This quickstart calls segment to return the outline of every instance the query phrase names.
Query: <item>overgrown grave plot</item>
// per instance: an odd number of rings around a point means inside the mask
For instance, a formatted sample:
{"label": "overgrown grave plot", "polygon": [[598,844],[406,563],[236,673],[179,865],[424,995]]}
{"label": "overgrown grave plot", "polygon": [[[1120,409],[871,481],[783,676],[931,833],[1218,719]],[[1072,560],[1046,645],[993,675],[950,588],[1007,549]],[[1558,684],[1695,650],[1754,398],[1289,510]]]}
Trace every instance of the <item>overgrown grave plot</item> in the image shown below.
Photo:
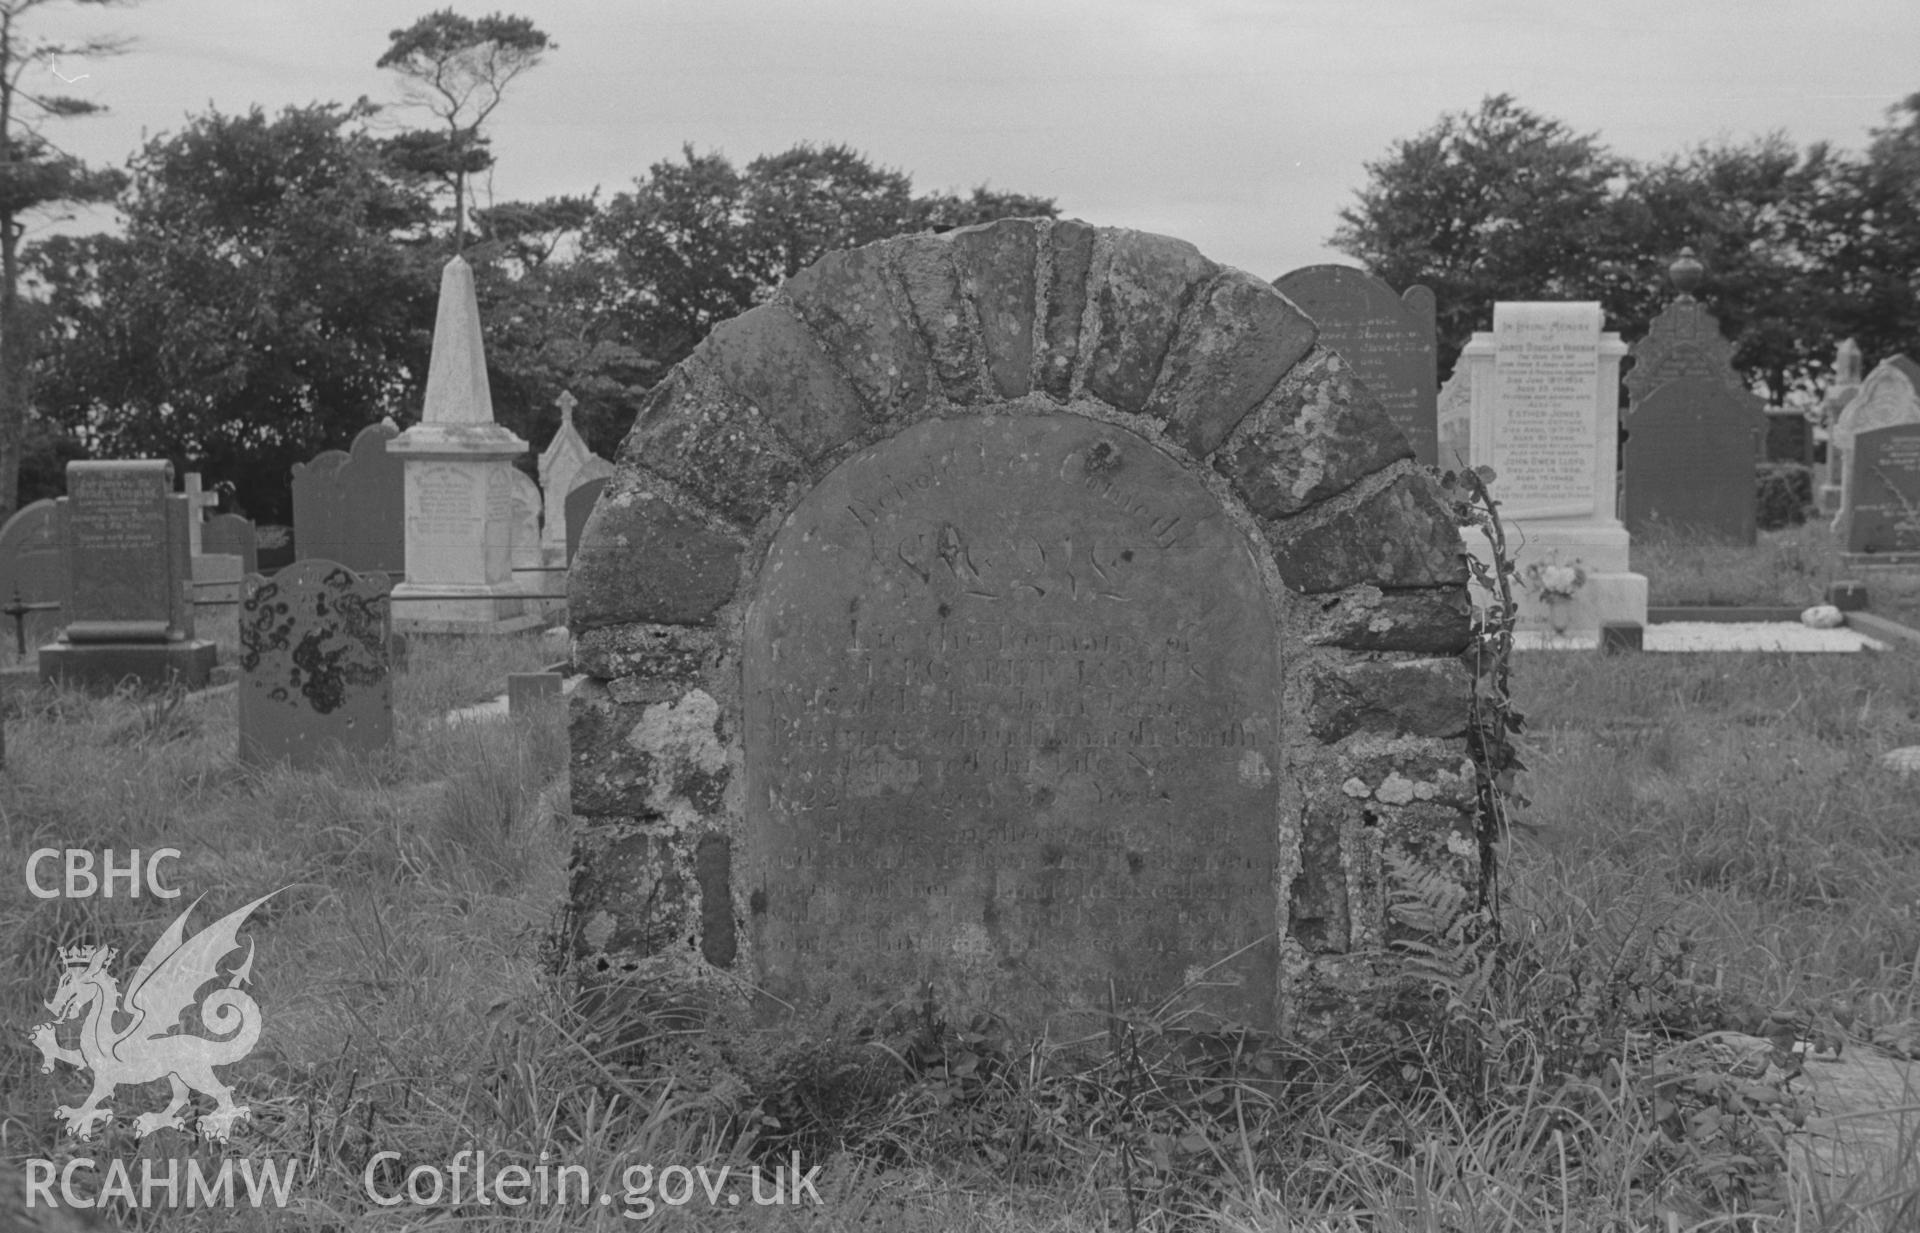
{"label": "overgrown grave plot", "polygon": [[1529,799],[1506,861],[1510,928],[1531,930],[1546,949],[1577,946],[1631,1011],[1630,1032],[1651,1065],[1699,1039],[1761,1038],[1773,1047],[1720,1073],[1753,1064],[1780,1098],[1767,1106],[1763,1088],[1741,1088],[1742,1116],[1757,1117],[1792,1163],[1778,1170],[1794,1184],[1877,1193],[1913,1184],[1910,1147],[1920,1129],[1911,1109],[1920,1034],[1920,835],[1913,827],[1920,784],[1880,764],[1884,752],[1920,742],[1920,656],[1895,652],[1872,656],[1715,655],[1614,657],[1520,654],[1512,672],[1517,704],[1527,718],[1520,791]]}
{"label": "overgrown grave plot", "polygon": [[[453,1068],[473,1072],[507,1045],[488,1033],[506,1004],[527,1016],[542,1004],[540,945],[564,891],[567,838],[552,807],[566,754],[560,721],[454,729],[442,720],[447,707],[484,695],[509,671],[538,666],[538,648],[509,641],[425,640],[397,680],[397,745],[383,756],[339,759],[307,772],[238,764],[233,697],[171,693],[98,696],[54,688],[21,695],[9,720],[9,765],[0,782],[0,863],[15,872],[0,891],[1,1018],[21,1031],[46,1020],[61,948],[85,943],[118,948],[115,974],[123,980],[181,908],[203,896],[190,923],[197,930],[231,908],[272,892],[245,930],[255,949],[249,988],[264,1011],[264,1031],[250,1055],[222,1071],[254,1113],[232,1144],[251,1157],[320,1159],[339,1172],[301,1190],[330,1203],[350,1199],[346,1120],[410,1155],[460,1131],[457,1117],[435,1118],[461,1091]],[[21,1047],[0,1054],[0,1103],[16,1120],[8,1157],[186,1155],[217,1161],[219,1149],[169,1129],[136,1143],[131,1115],[164,1104],[165,1084],[125,1090],[111,1103],[123,1116],[85,1145],[62,1138],[52,1108],[85,1093],[86,1077],[65,1066],[42,1076],[35,1050]],[[179,851],[158,868],[178,900],[139,896],[35,898],[20,873],[38,848],[114,853]],[[60,859],[40,863],[41,882],[60,882]]]}

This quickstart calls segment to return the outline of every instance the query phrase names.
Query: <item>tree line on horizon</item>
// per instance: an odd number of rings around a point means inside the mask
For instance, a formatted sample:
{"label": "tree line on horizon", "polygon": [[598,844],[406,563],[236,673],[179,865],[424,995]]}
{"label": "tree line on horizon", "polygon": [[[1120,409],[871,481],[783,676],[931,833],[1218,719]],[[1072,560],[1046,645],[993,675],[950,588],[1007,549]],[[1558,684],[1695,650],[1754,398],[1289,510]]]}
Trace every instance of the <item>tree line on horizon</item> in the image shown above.
{"label": "tree line on horizon", "polygon": [[[834,249],[1014,215],[1057,216],[1053,198],[987,189],[916,194],[910,178],[843,145],[802,145],[740,165],[689,146],[616,192],[474,206],[471,181],[494,164],[484,126],[511,84],[556,47],[530,20],[497,14],[476,20],[441,10],[393,32],[378,64],[398,74],[405,103],[432,123],[395,133],[375,126],[383,109],[367,100],[193,116],[181,131],[149,139],[120,173],[89,170],[17,133],[0,146],[0,237],[15,235],[18,214],[49,202],[111,200],[123,221],[117,233],[55,237],[0,254],[0,508],[60,492],[69,457],[161,456],[200,470],[257,521],[288,521],[290,468],[387,415],[407,424],[421,405],[441,265],[457,250],[474,266],[497,420],[539,447],[558,425],[557,394],[574,393],[576,422],[598,453],[613,456],[643,393],[719,323],[765,300],[782,280]],[[1794,147],[1778,136],[1709,145],[1655,164],[1636,164],[1501,95],[1401,143],[1375,163],[1331,243],[1396,288],[1424,282],[1437,294],[1443,373],[1498,299],[1597,299],[1630,341],[1671,297],[1664,266],[1685,243],[1707,263],[1706,298],[1736,342],[1736,365],[1777,402],[1818,389],[1838,339],[1854,336],[1872,358],[1910,344],[1920,327],[1920,94],[1894,108],[1863,154]],[[49,0],[0,0],[4,21]],[[0,103],[11,81],[0,42]]]}

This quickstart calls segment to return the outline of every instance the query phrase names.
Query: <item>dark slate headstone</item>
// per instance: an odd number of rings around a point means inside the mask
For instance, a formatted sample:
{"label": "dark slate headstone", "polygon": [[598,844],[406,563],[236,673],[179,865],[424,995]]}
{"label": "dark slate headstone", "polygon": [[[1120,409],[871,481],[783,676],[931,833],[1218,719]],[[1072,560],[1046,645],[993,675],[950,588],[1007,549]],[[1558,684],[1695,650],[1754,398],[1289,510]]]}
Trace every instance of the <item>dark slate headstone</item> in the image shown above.
{"label": "dark slate headstone", "polygon": [[396,576],[405,576],[405,546],[403,458],[387,451],[386,444],[400,433],[389,420],[364,428],[355,438],[350,453],[326,451],[307,464],[294,465],[295,548],[300,559],[326,559],[360,572],[380,571]]}
{"label": "dark slate headstone", "polygon": [[1278,721],[1280,639],[1249,544],[1210,493],[1160,450],[1129,431],[1076,416],[937,418],[914,426],[840,465],[803,499],[773,541],[747,611],[742,670],[746,845],[732,857],[745,871],[758,988],[802,1011],[847,1005],[930,980],[1028,1021],[1058,1011],[1142,1004],[1180,989],[1211,966],[1199,1003],[1238,1022],[1271,1022],[1274,1001],[1278,778],[1284,766]]}
{"label": "dark slate headstone", "polygon": [[1853,553],[1920,553],[1920,424],[1907,424],[1869,430],[1855,435],[1849,505],[1845,508],[1846,550]]}
{"label": "dark slate headstone", "polygon": [[58,640],[39,647],[39,677],[90,687],[112,688],[129,677],[148,687],[177,682],[193,689],[205,683],[218,659],[215,643],[195,636],[188,497],[172,494],[172,466],[162,459],[113,462],[69,462],[66,495],[57,502],[62,539],[69,562],[69,581],[61,612],[65,626]]}
{"label": "dark slate headstone", "polygon": [[1812,425],[1803,414],[1797,411],[1779,411],[1767,410],[1766,415],[1765,461],[1795,463],[1811,466],[1813,461]]}
{"label": "dark slate headstone", "polygon": [[70,567],[68,599],[63,609],[66,641],[73,642],[163,642],[193,637],[188,521],[191,515],[185,499],[172,496],[172,465],[162,459],[68,463],[68,495],[60,501]]}
{"label": "dark slate headstone", "polygon": [[[64,602],[69,587],[68,562],[61,540],[56,501],[44,498],[17,511],[0,529],[0,609],[17,603],[57,605],[25,614],[24,623],[28,646],[34,646],[55,633],[62,622],[58,606]],[[14,643],[17,628],[11,618],[0,628],[5,630],[4,642]]]}
{"label": "dark slate headstone", "polygon": [[1754,544],[1756,536],[1756,468],[1764,425],[1757,398],[1716,379],[1693,376],[1672,380],[1655,388],[1633,408],[1627,426],[1623,522],[1635,537],[1659,529],[1727,543]]}
{"label": "dark slate headstone", "polygon": [[1282,276],[1273,285],[1314,320],[1319,329],[1319,344],[1340,353],[1401,429],[1420,463],[1434,465],[1437,459],[1437,389],[1435,299],[1431,289],[1417,285],[1398,295],[1389,285],[1357,268],[1331,264],[1305,267]]}
{"label": "dark slate headstone", "polygon": [[241,567],[244,573],[260,573],[260,561],[256,531],[251,521],[238,514],[224,513],[207,520],[202,529],[203,553],[236,555],[241,558]]}
{"label": "dark slate headstone", "polygon": [[332,749],[371,754],[393,743],[393,710],[388,647],[390,578],[380,572],[363,577],[333,562],[306,559],[286,567],[270,579],[255,574],[246,580],[240,621],[239,756],[252,765],[284,760],[299,768],[320,763]]}
{"label": "dark slate headstone", "polygon": [[587,481],[577,486],[567,495],[565,503],[566,535],[566,560],[570,564],[578,548],[586,523],[601,493],[608,483],[608,479],[604,477]]}

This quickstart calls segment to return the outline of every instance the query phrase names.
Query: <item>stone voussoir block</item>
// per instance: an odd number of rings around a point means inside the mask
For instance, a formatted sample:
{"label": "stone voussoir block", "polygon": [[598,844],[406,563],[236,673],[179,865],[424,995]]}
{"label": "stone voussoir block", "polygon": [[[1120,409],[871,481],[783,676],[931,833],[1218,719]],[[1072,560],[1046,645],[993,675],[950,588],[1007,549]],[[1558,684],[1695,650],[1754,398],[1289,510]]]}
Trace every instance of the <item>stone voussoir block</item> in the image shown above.
{"label": "stone voussoir block", "polygon": [[1035,270],[1040,223],[1025,219],[1010,219],[954,230],[941,237],[949,247],[959,280],[959,290],[974,307],[993,390],[1002,398],[1016,398],[1031,392],[1035,298]]}
{"label": "stone voussoir block", "polygon": [[603,493],[588,524],[568,580],[570,627],[578,634],[601,627],[639,622],[668,625],[708,625],[737,590],[743,538],[724,532],[667,500],[660,485],[630,468]]}
{"label": "stone voussoir block", "polygon": [[1073,374],[1078,361],[1081,327],[1088,291],[1088,280],[1098,231],[1080,220],[1058,220],[1047,225],[1045,244],[1039,269],[1044,276],[1045,310],[1039,332],[1042,349],[1034,355],[1037,387],[1048,396],[1065,402],[1072,393]]}
{"label": "stone voussoir block", "polygon": [[640,818],[649,811],[655,771],[652,757],[626,744],[625,736],[644,712],[644,705],[614,703],[609,697],[584,698],[578,688],[568,707],[569,756],[573,813],[583,817],[613,817]]}
{"label": "stone voussoir block", "polygon": [[1312,321],[1270,285],[1242,271],[1227,268],[1211,281],[1184,315],[1146,407],[1146,415],[1166,421],[1168,434],[1197,458],[1211,454],[1243,419],[1267,398],[1284,375],[1312,349],[1318,331]]}
{"label": "stone voussoir block", "polygon": [[722,381],[753,404],[799,457],[812,461],[829,454],[866,430],[869,425],[862,401],[847,375],[834,363],[819,340],[785,303],[769,303],[715,326],[698,349]]}
{"label": "stone voussoir block", "polygon": [[1114,228],[1101,233],[1110,249],[1102,276],[1090,290],[1098,329],[1084,370],[1086,392],[1123,411],[1144,412],[1186,305],[1221,269],[1189,243],[1168,237]]}
{"label": "stone voussoir block", "polygon": [[905,294],[887,269],[889,248],[895,240],[828,255],[786,280],[775,300],[787,304],[815,335],[862,396],[871,421],[901,423],[916,420],[934,392],[935,382],[928,350],[905,306]]}
{"label": "stone voussoir block", "polygon": [[675,483],[743,530],[750,530],[770,511],[780,506],[807,477],[807,465],[790,450],[752,402],[728,388],[698,355],[683,363],[649,392],[621,449],[620,463],[637,463]]}
{"label": "stone voussoir block", "polygon": [[1413,450],[1377,399],[1357,380],[1350,365],[1325,346],[1315,346],[1283,376],[1253,413],[1243,419],[1212,458],[1213,468],[1232,482],[1235,492],[1259,517],[1278,518],[1295,514],[1348,489],[1366,477],[1413,456]]}
{"label": "stone voussoir block", "polygon": [[1428,474],[1407,468],[1355,498],[1264,526],[1282,577],[1288,586],[1307,595],[1323,594],[1364,583],[1410,588],[1464,584],[1467,576],[1460,533],[1453,514]]}
{"label": "stone voussoir block", "polygon": [[1473,607],[1464,585],[1404,590],[1386,590],[1366,583],[1332,595],[1319,597],[1309,606],[1305,641],[1312,645],[1371,651],[1406,651],[1453,655],[1467,649],[1473,639]]}
{"label": "stone voussoir block", "polygon": [[941,391],[948,400],[964,405],[987,400],[991,386],[987,373],[987,353],[972,306],[964,296],[950,243],[930,235],[902,238],[888,250],[925,345]]}
{"label": "stone voussoir block", "polygon": [[574,644],[572,664],[575,670],[605,681],[642,676],[661,689],[686,689],[709,678],[719,665],[723,649],[715,629],[707,627],[635,623],[594,629],[581,634]]}
{"label": "stone voussoir block", "polygon": [[1465,665],[1456,658],[1368,660],[1340,665],[1313,677],[1305,710],[1309,731],[1321,741],[1333,742],[1359,731],[1431,737],[1455,737],[1465,734],[1472,678]]}

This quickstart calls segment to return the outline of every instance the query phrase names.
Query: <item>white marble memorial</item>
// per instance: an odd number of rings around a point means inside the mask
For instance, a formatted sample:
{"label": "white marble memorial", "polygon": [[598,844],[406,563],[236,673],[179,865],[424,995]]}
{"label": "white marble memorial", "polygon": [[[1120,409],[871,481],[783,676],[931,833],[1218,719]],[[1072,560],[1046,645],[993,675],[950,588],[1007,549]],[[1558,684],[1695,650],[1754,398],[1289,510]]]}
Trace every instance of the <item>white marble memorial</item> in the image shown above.
{"label": "white marble memorial", "polygon": [[540,625],[512,571],[513,459],[527,452],[527,442],[494,421],[471,268],[457,256],[444,267],[422,421],[388,443],[388,451],[403,458],[406,578],[391,593],[395,631],[465,633],[513,633]]}
{"label": "white marble memorial", "polygon": [[562,413],[561,426],[538,460],[539,486],[543,495],[542,550],[548,564],[563,568],[567,562],[565,502],[569,494],[582,483],[612,475],[612,465],[592,452],[573,423],[573,411],[578,402],[570,392],[563,391],[555,400]]}
{"label": "white marble memorial", "polygon": [[[1616,334],[1604,333],[1599,303],[1496,303],[1493,331],[1477,333],[1461,355],[1471,393],[1470,445],[1473,464],[1491,466],[1497,475],[1492,487],[1520,577],[1514,581],[1518,629],[1562,633],[1594,633],[1607,621],[1647,622],[1647,580],[1628,569],[1629,534],[1617,515],[1618,367],[1627,350]],[[1582,581],[1561,598],[1528,586],[1529,568],[1561,584],[1576,569]],[[1485,560],[1489,554],[1485,542],[1469,536],[1470,547]]]}

